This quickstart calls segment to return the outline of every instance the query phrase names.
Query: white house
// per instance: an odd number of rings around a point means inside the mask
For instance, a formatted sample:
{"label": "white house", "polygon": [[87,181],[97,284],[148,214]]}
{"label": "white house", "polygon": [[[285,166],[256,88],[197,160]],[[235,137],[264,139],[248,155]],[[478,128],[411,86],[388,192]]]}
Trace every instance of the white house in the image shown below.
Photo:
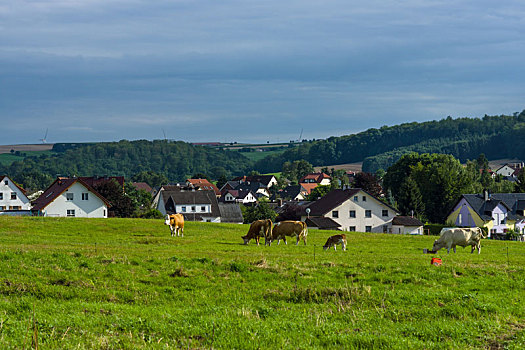
{"label": "white house", "polygon": [[78,178],[69,178],[59,177],[47,188],[41,196],[34,201],[32,211],[34,215],[43,216],[66,217],[77,217],[104,218],[108,218],[108,209],[111,205],[108,201],[90,186]]}
{"label": "white house", "polygon": [[392,225],[392,220],[397,214],[397,210],[381,201],[362,189],[337,189],[330,192],[320,199],[314,202],[307,207],[302,215],[302,222],[308,218],[319,217],[326,217],[331,219],[340,225],[340,230],[346,231],[373,232],[379,233],[384,232],[390,232]]}
{"label": "white house", "polygon": [[183,214],[185,220],[190,221],[217,222],[221,222],[221,214],[216,196],[214,190],[202,190],[188,189],[178,186],[163,186],[156,195],[153,206],[160,211],[163,215],[178,213]]}
{"label": "white house", "polygon": [[396,234],[404,234],[419,235],[423,235],[423,223],[416,218],[409,216],[395,216],[392,221],[392,226],[391,233]]}
{"label": "white house", "polygon": [[0,212],[11,211],[24,211],[30,210],[31,204],[25,193],[25,190],[12,181],[8,176],[0,176],[1,181],[0,184]]}

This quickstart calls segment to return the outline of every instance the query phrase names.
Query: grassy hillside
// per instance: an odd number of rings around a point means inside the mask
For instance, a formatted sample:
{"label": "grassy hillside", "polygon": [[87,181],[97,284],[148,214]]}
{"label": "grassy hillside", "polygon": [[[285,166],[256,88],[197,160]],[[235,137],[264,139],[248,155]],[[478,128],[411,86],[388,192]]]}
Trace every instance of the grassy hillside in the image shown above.
{"label": "grassy hillside", "polygon": [[18,218],[0,217],[0,343],[3,348],[36,348],[54,349],[73,348],[243,348],[424,348],[428,349],[506,347],[517,349],[525,347],[525,267],[525,243],[484,241],[481,256],[459,248],[458,254],[440,254],[444,264],[439,267],[429,265],[431,256],[422,254],[422,248],[430,248],[434,238],[376,234],[349,233],[348,252],[322,251],[321,246],[330,232],[310,231],[308,245],[270,246],[242,245],[241,237],[247,230],[247,225],[200,223],[187,223],[185,238],[172,238],[161,220],[109,219]]}

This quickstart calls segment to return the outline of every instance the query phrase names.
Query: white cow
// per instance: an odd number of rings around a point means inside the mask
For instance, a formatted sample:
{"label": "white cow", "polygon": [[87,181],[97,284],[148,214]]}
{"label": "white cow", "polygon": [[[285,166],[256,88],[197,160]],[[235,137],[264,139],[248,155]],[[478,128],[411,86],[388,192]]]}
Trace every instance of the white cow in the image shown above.
{"label": "white cow", "polygon": [[472,246],[471,254],[477,247],[479,255],[481,249],[480,240],[485,237],[481,228],[478,227],[474,228],[452,228],[444,230],[440,233],[441,237],[434,242],[432,250],[436,252],[442,248],[447,248],[447,253],[449,253],[451,248],[456,252],[456,246],[460,246],[465,247],[469,245]]}

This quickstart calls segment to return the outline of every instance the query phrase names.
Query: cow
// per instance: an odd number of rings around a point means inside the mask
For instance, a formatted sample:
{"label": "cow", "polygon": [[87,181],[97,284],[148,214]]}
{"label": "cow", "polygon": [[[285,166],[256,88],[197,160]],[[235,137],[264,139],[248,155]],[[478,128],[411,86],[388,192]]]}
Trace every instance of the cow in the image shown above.
{"label": "cow", "polygon": [[308,231],[306,223],[299,221],[283,221],[275,224],[271,233],[271,237],[268,241],[268,245],[270,245],[272,241],[277,239],[279,245],[282,238],[287,245],[286,236],[296,236],[296,244],[297,246],[301,238],[303,239],[305,246]]}
{"label": "cow", "polygon": [[441,235],[439,239],[435,240],[432,250],[435,252],[442,248],[447,248],[447,253],[450,253],[450,249],[453,248],[454,254],[456,251],[456,246],[460,246],[465,247],[469,245],[472,246],[471,254],[477,248],[479,255],[481,248],[480,240],[485,237],[481,228],[477,227],[475,228],[453,228],[442,230]]}
{"label": "cow", "polygon": [[244,244],[247,245],[251,239],[255,239],[257,245],[259,245],[260,237],[265,237],[265,245],[268,239],[271,235],[272,226],[272,222],[269,218],[265,220],[257,220],[251,223],[248,233],[244,236],[240,237],[244,240]]}
{"label": "cow", "polygon": [[165,222],[165,224],[169,226],[171,232],[171,236],[179,236],[179,232],[181,237],[183,237],[184,225],[184,216],[181,214],[174,214],[170,215],[166,215]]}
{"label": "cow", "polygon": [[346,237],[343,233],[338,235],[334,235],[328,238],[328,239],[324,245],[322,250],[327,250],[331,248],[333,246],[335,251],[336,249],[336,245],[340,243],[343,251],[347,250],[346,249],[347,241],[346,242]]}

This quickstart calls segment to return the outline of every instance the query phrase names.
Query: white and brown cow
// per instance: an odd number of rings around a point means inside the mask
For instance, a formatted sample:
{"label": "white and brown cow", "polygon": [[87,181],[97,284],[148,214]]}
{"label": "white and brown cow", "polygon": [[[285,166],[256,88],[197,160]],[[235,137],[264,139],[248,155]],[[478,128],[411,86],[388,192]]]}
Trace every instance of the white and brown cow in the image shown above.
{"label": "white and brown cow", "polygon": [[171,232],[171,236],[179,236],[179,232],[181,237],[183,237],[184,225],[184,216],[181,214],[174,214],[170,215],[166,215],[165,222],[165,224],[169,226]]}
{"label": "white and brown cow", "polygon": [[286,236],[296,236],[296,244],[297,246],[301,238],[303,239],[305,246],[308,231],[306,223],[301,221],[282,221],[275,224],[272,230],[270,239],[268,244],[277,239],[279,245],[282,238],[287,245]]}
{"label": "white and brown cow", "polygon": [[441,234],[439,239],[435,240],[432,250],[436,252],[440,249],[447,248],[447,253],[450,253],[450,249],[452,248],[455,254],[456,250],[456,246],[460,246],[465,247],[469,245],[472,246],[471,254],[473,253],[477,247],[479,255],[481,248],[480,240],[485,237],[481,228],[477,227],[475,228],[453,228],[442,230]]}
{"label": "white and brown cow", "polygon": [[336,245],[340,243],[343,251],[347,250],[346,249],[347,241],[346,242],[346,237],[343,233],[338,235],[334,235],[328,238],[328,239],[324,245],[322,250],[327,250],[331,248],[333,246],[335,251],[336,249]]}
{"label": "white and brown cow", "polygon": [[240,237],[244,240],[244,245],[248,244],[251,239],[255,239],[257,245],[259,245],[260,237],[265,237],[265,243],[271,235],[272,226],[272,222],[269,218],[264,220],[257,220],[251,223],[248,233],[244,236]]}

